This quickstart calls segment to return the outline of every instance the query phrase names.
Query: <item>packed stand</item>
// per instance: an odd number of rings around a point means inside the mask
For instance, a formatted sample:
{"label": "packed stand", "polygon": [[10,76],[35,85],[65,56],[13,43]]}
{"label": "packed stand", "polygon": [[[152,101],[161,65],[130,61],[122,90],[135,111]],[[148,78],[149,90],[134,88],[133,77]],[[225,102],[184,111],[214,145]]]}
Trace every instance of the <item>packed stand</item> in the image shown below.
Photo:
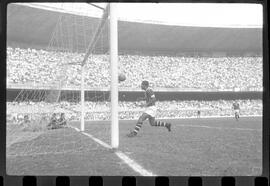
{"label": "packed stand", "polygon": [[[177,88],[180,90],[188,89],[203,90],[237,90],[241,91],[250,90],[262,90],[263,70],[262,57],[183,57],[161,56],[125,55],[119,55],[119,70],[126,75],[127,79],[120,84],[120,88],[139,88],[141,80],[148,80],[153,88]],[[82,61],[84,54],[80,53],[59,52],[42,50],[15,48],[7,47],[7,84],[11,86],[17,85],[46,87],[45,86],[77,87],[80,86],[81,78],[81,66],[77,64]],[[110,68],[108,55],[91,55],[86,66],[85,75],[86,88],[108,88],[110,85]]]}
{"label": "packed stand", "polygon": [[[156,102],[156,103],[158,109],[157,114],[157,118],[174,118],[197,117],[197,112],[200,111],[201,112],[200,117],[219,116],[232,116],[234,113],[232,109],[233,100],[201,101],[194,100],[188,101],[173,101],[160,101]],[[25,116],[29,117],[33,120],[42,117],[51,117],[52,113],[59,113],[57,114],[65,113],[65,117],[68,121],[79,120],[80,118],[80,111],[81,107],[80,103],[76,102],[63,102],[59,103],[31,102],[23,102],[19,103],[15,102],[7,102],[7,117],[8,121],[22,121]],[[86,120],[110,120],[110,102],[86,102],[85,106],[86,114]],[[138,106],[141,103],[137,102],[119,102],[119,119],[138,119],[141,113],[144,109]],[[236,100],[240,105],[240,114],[248,116],[262,115],[262,100]]]}

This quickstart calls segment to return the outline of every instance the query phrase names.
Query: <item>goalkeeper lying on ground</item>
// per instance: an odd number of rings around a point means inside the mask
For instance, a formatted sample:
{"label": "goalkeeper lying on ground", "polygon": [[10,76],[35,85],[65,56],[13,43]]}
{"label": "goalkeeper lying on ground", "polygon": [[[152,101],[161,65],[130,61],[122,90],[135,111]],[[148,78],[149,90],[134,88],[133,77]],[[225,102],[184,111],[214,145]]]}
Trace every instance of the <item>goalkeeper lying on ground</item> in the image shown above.
{"label": "goalkeeper lying on ground", "polygon": [[61,115],[59,119],[57,119],[56,114],[57,113],[53,113],[52,117],[49,124],[48,124],[47,128],[50,129],[55,129],[62,128],[67,126],[67,122],[65,118],[65,114],[63,113],[61,113]]}

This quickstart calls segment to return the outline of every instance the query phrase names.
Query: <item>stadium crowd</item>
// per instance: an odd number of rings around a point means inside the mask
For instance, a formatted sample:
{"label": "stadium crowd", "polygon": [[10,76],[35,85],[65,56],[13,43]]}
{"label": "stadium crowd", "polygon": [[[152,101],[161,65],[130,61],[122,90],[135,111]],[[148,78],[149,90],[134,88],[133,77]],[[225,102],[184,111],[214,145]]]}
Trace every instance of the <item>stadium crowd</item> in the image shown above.
{"label": "stadium crowd", "polygon": [[[130,88],[139,88],[141,80],[147,79],[150,82],[152,87],[157,88],[199,89],[206,90],[237,90],[241,91],[246,90],[262,90],[262,57],[183,57],[161,56],[125,55],[119,55],[119,71],[123,72],[127,77],[126,81],[121,83],[119,87]],[[43,86],[48,85],[53,86],[57,85],[58,80],[61,80],[62,86],[66,86],[71,87],[80,86],[81,72],[81,66],[76,64],[82,61],[84,54],[78,53],[58,52],[32,49],[15,48],[7,47],[7,85]],[[109,59],[108,55],[94,55],[89,58],[86,68],[85,82],[87,87],[96,88],[105,88],[110,86],[110,73]]]}
{"label": "stadium crowd", "polygon": [[[234,102],[231,100],[201,101],[194,100],[188,101],[177,101],[160,101],[156,102],[158,110],[157,114],[157,118],[170,118],[193,117],[197,117],[198,110],[201,111],[200,116],[206,116],[204,117],[215,116],[233,116],[232,103]],[[33,120],[41,116],[51,117],[52,113],[57,113],[59,117],[61,113],[65,113],[65,118],[69,121],[76,120],[80,120],[80,111],[81,105],[77,102],[63,102],[56,104],[49,103],[43,102],[23,102],[19,103],[15,102],[7,102],[7,119],[11,121],[22,121],[25,115]],[[86,120],[110,120],[110,102],[86,102]],[[143,110],[143,107],[137,106],[142,104],[139,102],[119,102],[119,119],[137,119]],[[249,116],[256,115],[262,115],[262,100],[236,100],[240,105],[241,111],[240,115],[245,115]]]}

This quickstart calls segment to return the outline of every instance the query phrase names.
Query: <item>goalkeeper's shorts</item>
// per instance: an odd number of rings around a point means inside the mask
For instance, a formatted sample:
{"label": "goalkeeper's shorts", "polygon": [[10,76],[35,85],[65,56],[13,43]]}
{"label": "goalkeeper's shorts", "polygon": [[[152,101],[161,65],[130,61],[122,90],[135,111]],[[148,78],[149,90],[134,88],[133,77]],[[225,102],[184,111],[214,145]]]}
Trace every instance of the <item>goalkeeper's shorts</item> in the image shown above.
{"label": "goalkeeper's shorts", "polygon": [[145,111],[143,112],[153,117],[156,117],[157,108],[154,104],[153,106],[146,107]]}

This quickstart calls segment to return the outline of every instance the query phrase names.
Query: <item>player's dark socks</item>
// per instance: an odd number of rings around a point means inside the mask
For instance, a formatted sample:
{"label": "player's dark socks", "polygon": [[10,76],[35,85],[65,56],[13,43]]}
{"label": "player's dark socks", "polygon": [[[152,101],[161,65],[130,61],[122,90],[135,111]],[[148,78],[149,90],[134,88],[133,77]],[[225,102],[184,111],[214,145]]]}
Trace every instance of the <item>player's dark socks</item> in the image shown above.
{"label": "player's dark socks", "polygon": [[161,126],[166,127],[170,124],[169,123],[160,121],[155,121],[154,125],[152,126]]}
{"label": "player's dark socks", "polygon": [[171,123],[168,123],[166,126],[166,127],[170,133],[171,129]]}
{"label": "player's dark socks", "polygon": [[137,134],[142,126],[142,123],[137,123],[133,132],[135,132]]}
{"label": "player's dark socks", "polygon": [[139,131],[142,126],[142,123],[137,123],[133,131],[132,131],[128,134],[126,135],[129,137],[135,137]]}

